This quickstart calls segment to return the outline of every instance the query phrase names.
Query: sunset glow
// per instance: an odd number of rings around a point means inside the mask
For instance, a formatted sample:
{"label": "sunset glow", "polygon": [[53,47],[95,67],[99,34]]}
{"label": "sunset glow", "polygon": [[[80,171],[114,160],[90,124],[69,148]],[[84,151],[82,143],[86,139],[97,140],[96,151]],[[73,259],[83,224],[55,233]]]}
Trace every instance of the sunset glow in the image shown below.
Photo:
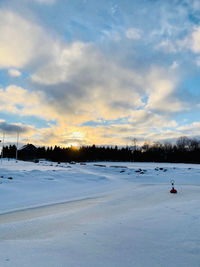
{"label": "sunset glow", "polygon": [[69,143],[65,146],[67,147],[74,148],[72,149],[77,149],[78,148],[78,144],[76,143]]}

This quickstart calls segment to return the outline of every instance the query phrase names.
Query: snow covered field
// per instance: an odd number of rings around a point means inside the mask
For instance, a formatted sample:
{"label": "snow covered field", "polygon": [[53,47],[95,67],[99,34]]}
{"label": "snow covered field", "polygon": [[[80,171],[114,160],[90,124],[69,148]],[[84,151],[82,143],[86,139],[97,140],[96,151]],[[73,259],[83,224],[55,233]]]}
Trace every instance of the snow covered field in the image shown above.
{"label": "snow covered field", "polygon": [[[172,266],[191,267],[200,265],[200,165],[156,163],[121,163],[111,162],[101,163],[73,164],[63,163],[59,164],[43,161],[37,163],[8,161],[4,160],[0,167],[0,267],[21,267],[85,267],[152,266],[167,267]],[[171,188],[170,183],[171,178],[175,180],[175,187],[179,193],[174,195],[169,193]]]}

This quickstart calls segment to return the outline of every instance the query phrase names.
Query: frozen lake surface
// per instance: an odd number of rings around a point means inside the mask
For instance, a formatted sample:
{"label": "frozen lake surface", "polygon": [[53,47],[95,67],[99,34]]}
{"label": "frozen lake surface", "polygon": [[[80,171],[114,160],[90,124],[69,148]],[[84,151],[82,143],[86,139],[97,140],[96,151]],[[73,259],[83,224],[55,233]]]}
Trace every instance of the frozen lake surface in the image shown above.
{"label": "frozen lake surface", "polygon": [[[113,267],[168,266],[200,266],[200,165],[190,164],[103,162],[82,164],[56,163],[42,161],[35,163],[10,160],[4,160],[0,166],[0,266],[19,267],[35,266],[40,267],[95,267],[102,266]],[[170,179],[175,180],[175,187],[179,194],[169,194],[171,188]]]}

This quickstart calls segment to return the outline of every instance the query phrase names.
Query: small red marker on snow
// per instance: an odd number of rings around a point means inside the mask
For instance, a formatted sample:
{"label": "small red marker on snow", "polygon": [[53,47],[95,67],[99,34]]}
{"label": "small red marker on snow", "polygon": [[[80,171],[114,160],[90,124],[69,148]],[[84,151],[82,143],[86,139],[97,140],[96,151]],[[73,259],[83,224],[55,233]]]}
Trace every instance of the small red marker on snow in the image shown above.
{"label": "small red marker on snow", "polygon": [[170,193],[175,194],[177,193],[177,191],[174,187],[174,182],[175,184],[174,180],[171,180],[172,190],[171,188]]}

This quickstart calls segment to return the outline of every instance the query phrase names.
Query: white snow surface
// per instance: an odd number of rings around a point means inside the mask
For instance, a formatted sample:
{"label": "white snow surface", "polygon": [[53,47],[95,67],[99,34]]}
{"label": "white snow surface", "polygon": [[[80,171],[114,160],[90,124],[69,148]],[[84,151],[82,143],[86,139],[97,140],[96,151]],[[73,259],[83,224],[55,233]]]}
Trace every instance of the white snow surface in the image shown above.
{"label": "white snow surface", "polygon": [[[3,160],[0,166],[0,267],[8,267],[96,267],[144,267],[168,267],[172,266],[191,267],[200,266],[200,165],[193,164],[143,163],[132,163],[104,162],[80,164],[63,163],[59,164],[45,161],[37,163],[9,160]],[[179,190],[177,194],[169,194],[171,187],[170,182],[172,178],[175,182],[175,188]]]}

